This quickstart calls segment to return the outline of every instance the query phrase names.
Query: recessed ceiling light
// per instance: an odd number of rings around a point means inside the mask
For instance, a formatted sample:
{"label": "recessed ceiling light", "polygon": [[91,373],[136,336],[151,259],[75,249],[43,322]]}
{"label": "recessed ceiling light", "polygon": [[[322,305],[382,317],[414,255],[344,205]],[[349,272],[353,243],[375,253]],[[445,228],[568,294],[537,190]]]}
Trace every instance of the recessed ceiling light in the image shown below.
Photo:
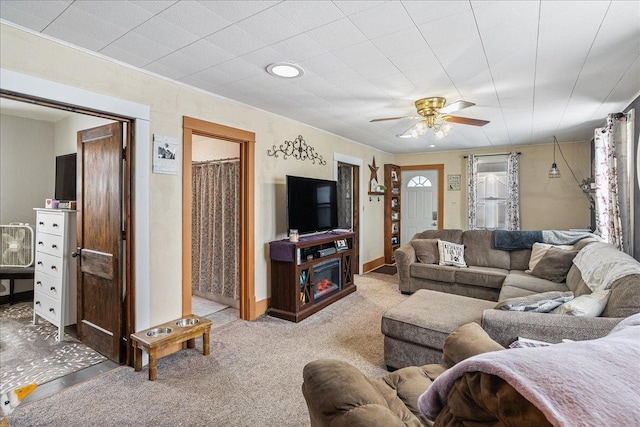
{"label": "recessed ceiling light", "polygon": [[437,146],[433,144],[432,144],[428,146],[430,147],[428,148],[434,148]]}
{"label": "recessed ceiling light", "polygon": [[304,76],[304,70],[299,66],[293,63],[280,62],[268,65],[266,69],[268,73],[277,77],[288,78],[296,78]]}

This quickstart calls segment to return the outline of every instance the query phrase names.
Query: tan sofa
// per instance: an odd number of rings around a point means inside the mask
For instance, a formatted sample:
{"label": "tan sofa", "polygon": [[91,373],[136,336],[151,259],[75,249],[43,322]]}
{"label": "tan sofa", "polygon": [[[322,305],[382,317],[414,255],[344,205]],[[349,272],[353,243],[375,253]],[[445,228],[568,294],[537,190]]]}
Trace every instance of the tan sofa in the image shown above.
{"label": "tan sofa", "polygon": [[323,359],[310,362],[304,368],[302,389],[309,411],[311,426],[349,427],[354,426],[428,426],[449,427],[472,426],[637,425],[640,421],[640,408],[637,404],[637,391],[640,386],[640,377],[633,374],[640,345],[640,314],[628,318],[603,338],[537,348],[505,349],[494,341],[475,323],[465,324],[446,338],[442,360],[437,364],[405,367],[380,378],[371,379],[345,361]]}
{"label": "tan sofa", "polygon": [[[592,293],[584,281],[580,270],[574,265],[570,268],[565,282],[558,283],[537,277],[525,272],[529,264],[531,250],[504,251],[494,248],[493,231],[431,230],[415,235],[414,239],[441,239],[465,245],[464,258],[469,267],[463,268],[420,262],[411,241],[394,252],[399,274],[399,290],[412,296],[386,312],[382,319],[382,331],[385,336],[384,342],[385,362],[390,369],[436,363],[440,360],[445,338],[458,327],[469,322],[481,324],[491,337],[505,347],[520,337],[555,343],[564,339],[584,340],[602,337],[624,318],[640,312],[640,274],[623,275],[612,283],[608,303],[599,317],[584,317],[532,312],[502,311],[494,308],[497,302],[553,291],[572,292],[576,297]],[[611,269],[624,268],[640,269],[640,263],[627,255],[624,261]],[[604,246],[599,261],[603,262],[621,253],[609,245]],[[574,249],[579,251],[596,240],[584,239],[574,244]]]}

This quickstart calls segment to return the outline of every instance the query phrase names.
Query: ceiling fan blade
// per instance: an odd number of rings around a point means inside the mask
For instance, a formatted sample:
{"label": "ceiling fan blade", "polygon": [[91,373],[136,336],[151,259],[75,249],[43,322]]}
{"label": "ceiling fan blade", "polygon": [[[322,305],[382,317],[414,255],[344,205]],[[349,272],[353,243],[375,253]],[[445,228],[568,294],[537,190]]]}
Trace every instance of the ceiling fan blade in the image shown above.
{"label": "ceiling fan blade", "polygon": [[449,122],[476,126],[483,126],[489,123],[490,123],[490,121],[463,117],[455,116],[447,116],[442,119]]}
{"label": "ceiling fan blade", "polygon": [[461,110],[465,108],[467,108],[476,105],[475,103],[470,102],[462,100],[459,100],[445,106],[439,110],[441,114],[446,114]]}
{"label": "ceiling fan blade", "polygon": [[403,116],[401,117],[397,117],[383,118],[373,119],[369,121],[372,123],[377,122],[394,120],[409,119],[415,119],[419,117],[411,116]]}
{"label": "ceiling fan blade", "polygon": [[415,128],[416,124],[415,124],[413,125],[402,133],[395,136],[399,137],[398,138],[413,138],[412,131]]}

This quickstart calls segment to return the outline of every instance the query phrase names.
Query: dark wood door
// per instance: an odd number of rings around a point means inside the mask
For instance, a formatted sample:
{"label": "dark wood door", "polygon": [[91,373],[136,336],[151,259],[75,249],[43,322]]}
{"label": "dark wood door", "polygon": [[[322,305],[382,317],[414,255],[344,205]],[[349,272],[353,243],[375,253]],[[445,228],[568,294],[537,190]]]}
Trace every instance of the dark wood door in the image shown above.
{"label": "dark wood door", "polygon": [[123,330],[124,298],[122,272],[123,162],[123,123],[116,122],[111,124],[78,132],[78,188],[77,192],[79,261],[78,266],[78,334],[81,341],[113,360],[121,363],[124,355]]}

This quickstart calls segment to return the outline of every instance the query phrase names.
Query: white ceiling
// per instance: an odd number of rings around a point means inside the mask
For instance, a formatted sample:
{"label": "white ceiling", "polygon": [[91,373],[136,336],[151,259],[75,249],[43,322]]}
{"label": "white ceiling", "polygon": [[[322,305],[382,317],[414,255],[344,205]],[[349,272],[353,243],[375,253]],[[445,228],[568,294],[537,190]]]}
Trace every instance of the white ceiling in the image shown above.
{"label": "white ceiling", "polygon": [[[155,1],[16,1],[0,0],[0,16],[2,20],[201,89],[293,119],[391,153],[404,153],[551,143],[555,134],[561,142],[590,140],[595,127],[603,126],[606,114],[624,109],[640,92],[640,2],[636,1]],[[453,133],[439,142],[430,134],[418,140],[396,138],[414,123],[411,119],[370,124],[372,118],[415,115],[414,100],[439,95],[451,102],[463,99],[477,104],[454,114],[491,121],[484,128],[457,124]],[[305,69],[304,77],[292,80],[275,78],[265,72],[266,65],[281,61],[295,62]]]}

